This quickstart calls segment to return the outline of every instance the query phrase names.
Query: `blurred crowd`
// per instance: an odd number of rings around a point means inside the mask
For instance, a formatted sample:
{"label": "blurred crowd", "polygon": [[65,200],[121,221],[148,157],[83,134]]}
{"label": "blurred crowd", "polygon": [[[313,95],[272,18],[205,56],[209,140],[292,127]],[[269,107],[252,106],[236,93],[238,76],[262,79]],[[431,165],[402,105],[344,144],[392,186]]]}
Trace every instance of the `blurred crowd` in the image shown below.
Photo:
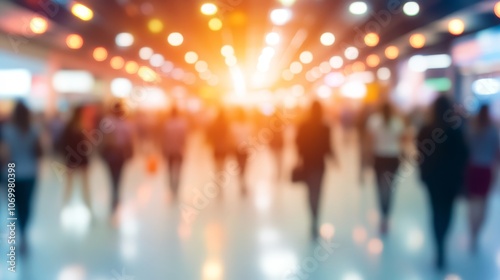
{"label": "blurred crowd", "polygon": [[[107,106],[97,104],[75,107],[66,115],[58,113],[47,119],[35,117],[23,102],[18,102],[10,116],[1,122],[0,135],[2,164],[15,162],[17,211],[23,253],[27,254],[26,227],[29,222],[33,198],[39,174],[39,161],[41,157],[51,157],[59,166],[65,182],[62,205],[67,204],[72,194],[76,178],[82,178],[83,199],[88,208],[92,209],[89,181],[89,158],[99,156],[107,165],[111,179],[110,224],[121,223],[116,213],[120,203],[120,182],[124,165],[138,153],[147,157],[147,170],[153,173],[157,171],[159,161],[163,158],[168,168],[168,187],[173,197],[178,197],[181,187],[182,171],[188,141],[193,131],[202,131],[211,150],[216,173],[224,168],[228,158],[236,159],[241,195],[246,197],[252,191],[244,177],[248,164],[261,144],[269,147],[275,158],[278,172],[276,182],[291,180],[307,186],[311,220],[311,236],[315,239],[319,237],[319,207],[323,186],[322,182],[327,167],[340,165],[335,151],[343,147],[333,144],[332,133],[342,130],[347,142],[356,139],[359,145],[359,187],[367,186],[367,172],[374,172],[380,215],[380,235],[385,236],[390,230],[394,188],[405,183],[405,176],[413,169],[419,171],[421,180],[427,191],[432,215],[431,219],[436,249],[436,267],[442,269],[446,264],[445,243],[452,216],[454,203],[459,196],[467,197],[469,207],[471,252],[478,250],[477,240],[485,218],[487,198],[493,183],[499,152],[499,131],[491,119],[487,104],[471,115],[455,104],[444,93],[425,111],[409,115],[402,114],[388,101],[377,104],[364,104],[355,112],[342,112],[334,116],[318,102],[313,102],[307,110],[301,111],[279,108],[266,112],[240,107],[216,107],[199,114],[193,114],[176,107],[164,112],[131,111],[122,100]],[[285,172],[283,166],[283,151],[289,130],[293,131],[290,142],[294,144],[299,160],[291,172]],[[223,192],[223,182],[218,182],[219,192]],[[3,186],[6,177],[2,174]]]}

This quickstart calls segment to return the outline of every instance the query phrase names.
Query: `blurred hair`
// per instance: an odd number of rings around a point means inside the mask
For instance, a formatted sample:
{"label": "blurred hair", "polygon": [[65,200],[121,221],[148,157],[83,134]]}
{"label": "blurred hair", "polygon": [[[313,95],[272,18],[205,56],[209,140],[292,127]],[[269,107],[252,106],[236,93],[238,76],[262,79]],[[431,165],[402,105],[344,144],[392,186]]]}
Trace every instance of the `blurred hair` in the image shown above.
{"label": "blurred hair", "polygon": [[434,124],[443,125],[447,123],[444,121],[444,116],[446,112],[452,110],[453,106],[452,102],[449,98],[444,95],[440,95],[434,102],[433,107],[433,120]]}
{"label": "blurred hair", "polygon": [[116,116],[117,117],[123,117],[125,114],[125,109],[122,102],[121,101],[117,101],[113,104],[112,109],[112,114]]}
{"label": "blurred hair", "polygon": [[320,123],[323,117],[323,110],[321,105],[318,101],[314,101],[311,106],[310,109],[309,118],[313,121]]}
{"label": "blurred hair", "polygon": [[12,116],[12,123],[18,128],[22,131],[24,132],[28,131],[31,124],[31,114],[29,110],[26,105],[22,101],[18,101],[14,109]]}

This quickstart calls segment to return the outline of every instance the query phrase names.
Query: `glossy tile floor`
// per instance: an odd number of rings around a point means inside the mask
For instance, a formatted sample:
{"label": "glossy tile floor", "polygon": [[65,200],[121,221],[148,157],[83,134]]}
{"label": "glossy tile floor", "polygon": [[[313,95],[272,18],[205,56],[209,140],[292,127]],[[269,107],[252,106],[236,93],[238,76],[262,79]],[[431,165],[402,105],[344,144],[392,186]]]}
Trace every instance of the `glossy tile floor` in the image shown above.
{"label": "glossy tile floor", "polygon": [[[311,242],[309,235],[309,223],[305,187],[282,180],[277,184],[275,161],[271,152],[263,145],[256,145],[258,151],[250,161],[247,176],[250,191],[248,197],[242,197],[229,160],[223,175],[229,181],[222,195],[217,195],[212,188],[216,179],[210,153],[199,134],[194,134],[190,141],[183,177],[181,197],[179,203],[172,200],[167,188],[167,177],[164,164],[160,163],[156,174],[146,170],[146,156],[137,156],[127,164],[123,177],[121,224],[114,228],[108,219],[109,181],[105,165],[96,157],[91,164],[91,183],[94,218],[93,223],[77,191],[70,205],[61,211],[62,188],[63,182],[54,171],[54,159],[44,159],[29,236],[32,247],[29,257],[18,261],[17,274],[9,273],[5,267],[6,261],[5,234],[3,235],[0,279],[57,280],[191,280],[322,279],[358,280],[371,279],[417,280],[422,279],[500,279],[500,193],[497,186],[491,197],[489,207],[489,216],[481,238],[481,250],[474,258],[467,252],[468,238],[466,219],[466,206],[462,200],[457,203],[449,244],[450,258],[448,272],[434,273],[432,243],[429,228],[427,197],[414,172],[396,187],[391,233],[382,241],[377,232],[378,217],[373,183],[358,186],[357,173],[357,153],[355,141],[344,142],[339,136],[336,144],[341,164],[340,169],[330,165],[325,178],[321,211],[322,235],[331,239],[320,244]],[[294,161],[294,155],[291,148],[287,148],[284,157],[284,170],[290,170]],[[4,207],[2,202],[2,220],[6,220]]]}

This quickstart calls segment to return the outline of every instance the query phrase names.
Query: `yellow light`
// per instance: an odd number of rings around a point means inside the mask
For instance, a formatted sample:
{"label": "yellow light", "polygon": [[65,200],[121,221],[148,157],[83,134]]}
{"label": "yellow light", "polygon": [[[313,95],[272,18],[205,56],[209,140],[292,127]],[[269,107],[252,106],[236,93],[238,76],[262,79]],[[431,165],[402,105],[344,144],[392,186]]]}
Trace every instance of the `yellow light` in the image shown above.
{"label": "yellow light", "polygon": [[154,82],[156,79],[156,75],[155,71],[150,68],[145,66],[141,66],[138,71],[138,74],[141,79],[146,82]]}
{"label": "yellow light", "polygon": [[380,63],[380,59],[378,55],[372,54],[368,56],[366,60],[366,63],[368,66],[373,68],[378,66]]}
{"label": "yellow light", "polygon": [[46,32],[48,28],[48,23],[46,19],[37,16],[37,17],[32,18],[30,22],[30,29],[33,33],[38,34],[42,34]]}
{"label": "yellow light", "polygon": [[366,68],[364,63],[359,61],[355,62],[352,66],[352,70],[355,72],[361,72],[365,71]]}
{"label": "yellow light", "polygon": [[390,46],[385,49],[385,54],[387,58],[392,60],[396,59],[399,55],[399,49],[397,47],[393,46]]}
{"label": "yellow light", "polygon": [[198,61],[198,57],[197,53],[196,53],[192,51],[185,53],[185,61],[189,64],[193,64],[197,62]]}
{"label": "yellow light", "polygon": [[116,70],[121,69],[124,65],[124,59],[122,57],[116,56],[110,60],[110,64],[112,68]]}
{"label": "yellow light", "polygon": [[364,40],[365,44],[370,47],[373,47],[378,45],[379,41],[379,36],[375,33],[372,32],[365,35]]}
{"label": "yellow light", "polygon": [[225,57],[234,55],[234,48],[230,45],[224,45],[221,49],[221,54]]}
{"label": "yellow light", "polygon": [[411,36],[409,40],[410,45],[414,48],[418,48],[417,49],[424,47],[426,43],[426,39],[424,35],[422,34],[417,34],[419,33],[411,35]]}
{"label": "yellow light", "polygon": [[71,11],[73,14],[74,15],[82,20],[87,21],[91,20],[93,17],[93,12],[91,9],[84,5],[79,3],[74,3],[71,9]]}
{"label": "yellow light", "polygon": [[206,3],[201,6],[201,13],[205,15],[213,15],[217,13],[218,9],[216,5],[212,3]]}
{"label": "yellow light", "polygon": [[234,11],[236,12],[232,12],[229,16],[229,21],[232,25],[236,26],[240,26],[245,24],[247,20],[246,14],[240,11]]}
{"label": "yellow light", "polygon": [[217,31],[221,29],[223,25],[222,21],[220,19],[216,18],[213,18],[209,21],[208,25],[210,30],[215,31]]}
{"label": "yellow light", "polygon": [[96,61],[103,61],[107,59],[108,54],[106,49],[102,47],[96,47],[93,52],[93,56]]}
{"label": "yellow light", "polygon": [[159,33],[163,30],[164,26],[162,22],[158,19],[154,18],[154,19],[149,20],[148,25],[148,29],[153,33]]}
{"label": "yellow light", "polygon": [[137,63],[134,61],[128,61],[125,66],[125,71],[129,74],[133,74],[137,73],[139,67]]}
{"label": "yellow light", "polygon": [[66,41],[67,46],[71,49],[79,49],[81,48],[83,44],[83,40],[81,36],[77,34],[71,34],[67,36]]}
{"label": "yellow light", "polygon": [[500,1],[496,3],[494,7],[494,12],[496,16],[500,18]]}
{"label": "yellow light", "polygon": [[170,45],[175,46],[180,46],[182,44],[184,39],[182,34],[181,34],[177,32],[172,32],[168,37],[168,41]]}
{"label": "yellow light", "polygon": [[465,25],[463,21],[459,19],[452,19],[448,24],[448,28],[449,32],[453,35],[460,35],[464,32],[465,28]]}

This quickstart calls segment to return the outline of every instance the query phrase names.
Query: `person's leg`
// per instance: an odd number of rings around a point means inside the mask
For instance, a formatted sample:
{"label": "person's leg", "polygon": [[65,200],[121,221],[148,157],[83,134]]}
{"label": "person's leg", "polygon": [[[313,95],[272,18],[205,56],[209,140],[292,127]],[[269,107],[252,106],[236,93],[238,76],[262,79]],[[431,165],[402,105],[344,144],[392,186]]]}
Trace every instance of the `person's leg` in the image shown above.
{"label": "person's leg", "polygon": [[239,175],[240,180],[241,192],[245,196],[247,192],[247,188],[245,178],[246,171],[247,155],[244,153],[240,153],[239,151],[236,155],[237,162],[240,170]]}
{"label": "person's leg", "polygon": [[309,199],[309,204],[311,213],[312,221],[311,226],[312,234],[313,238],[316,238],[318,234],[319,218],[320,197],[321,191],[321,186],[323,174],[323,170],[314,170],[309,172],[307,176],[307,180]]}
{"label": "person's leg", "polygon": [[380,215],[380,231],[382,234],[386,234],[388,229],[388,222],[389,204],[390,190],[388,186],[387,181],[384,177],[384,173],[386,172],[387,168],[387,163],[385,159],[380,157],[375,157],[374,164],[374,168],[376,180],[378,200]]}
{"label": "person's leg", "polygon": [[30,219],[31,214],[32,202],[32,198],[34,191],[35,183],[35,179],[28,179],[26,180],[18,180],[16,183],[16,201],[17,219],[19,227],[21,244],[21,253],[25,255],[27,248],[27,233],[26,229]]}
{"label": "person's leg", "polygon": [[74,175],[74,169],[68,168],[66,178],[65,186],[63,196],[63,207],[67,206],[71,198],[72,192],[72,187]]}
{"label": "person's leg", "polygon": [[177,197],[179,191],[180,179],[182,160],[182,156],[180,155],[169,155],[168,158],[170,186],[174,197]]}
{"label": "person's leg", "polygon": [[120,178],[122,170],[124,163],[121,161],[112,161],[114,162],[109,162],[109,166],[111,175],[112,183],[112,193],[111,206],[111,210],[112,214],[115,214],[117,208],[119,203],[119,189]]}
{"label": "person's leg", "polygon": [[470,197],[469,200],[469,217],[471,237],[471,241],[470,248],[473,253],[477,250],[478,240],[479,233],[484,220],[486,204],[485,198],[477,197]]}
{"label": "person's leg", "polygon": [[436,242],[437,258],[436,262],[437,268],[442,269],[446,264],[446,236],[448,232],[452,217],[453,205],[454,200],[453,197],[447,197],[441,193],[440,198],[435,197],[432,202],[434,215],[433,222],[434,233]]}
{"label": "person's leg", "polygon": [[92,208],[90,190],[89,177],[90,175],[88,166],[83,166],[79,169],[81,170],[82,180],[82,184],[83,198],[84,202],[86,205],[92,216]]}

